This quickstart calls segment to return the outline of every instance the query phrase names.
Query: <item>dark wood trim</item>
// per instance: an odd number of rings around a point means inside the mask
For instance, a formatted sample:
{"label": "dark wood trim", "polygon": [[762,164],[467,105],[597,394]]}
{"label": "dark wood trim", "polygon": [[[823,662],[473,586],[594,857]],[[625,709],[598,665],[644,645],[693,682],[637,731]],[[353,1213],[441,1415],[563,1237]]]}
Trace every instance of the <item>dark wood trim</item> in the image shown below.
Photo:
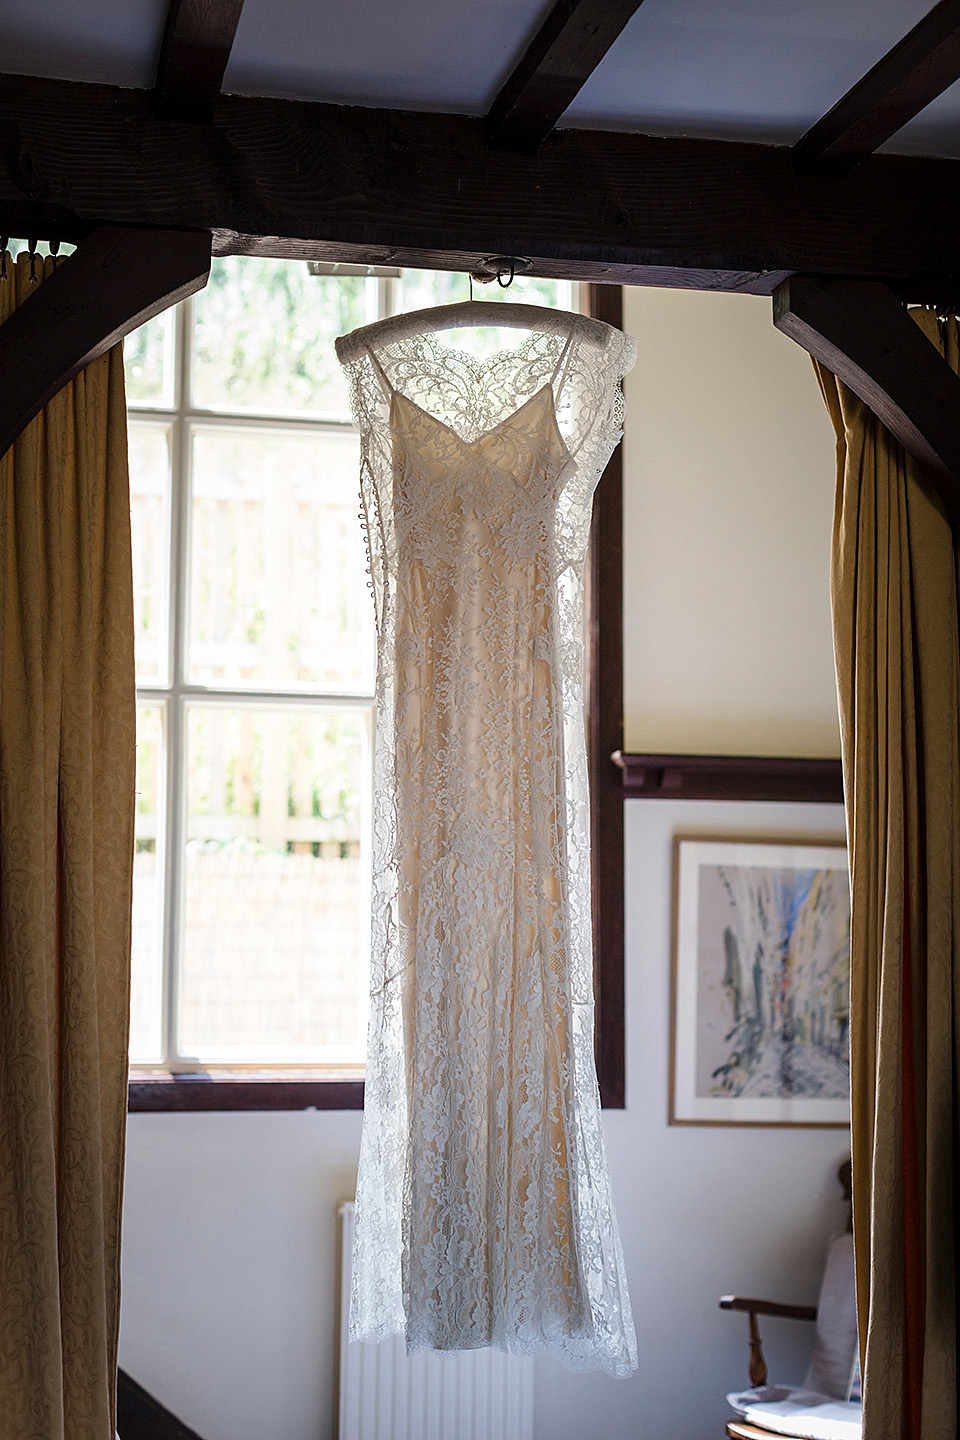
{"label": "dark wood trim", "polygon": [[744,1421],[730,1420],[726,1426],[726,1435],[729,1440],[770,1440],[773,1432],[756,1427]]}
{"label": "dark wood trim", "polygon": [[363,1080],[273,1080],[260,1076],[253,1077],[219,1076],[215,1072],[193,1076],[138,1076],[132,1073],[127,1089],[127,1110],[133,1115],[146,1115],[164,1110],[363,1110]]}
{"label": "dark wood trim", "polygon": [[794,145],[794,163],[799,172],[835,175],[846,173],[885,142],[960,77],[960,0],[942,0],[894,47]]}
{"label": "dark wood trim", "polygon": [[69,380],[128,333],[170,305],[204,287],[210,270],[210,235],[202,232],[161,232],[99,228],[70,256],[64,259],[0,327],[0,369],[5,377],[0,397],[0,455],[6,452],[27,424]]}
{"label": "dark wood trim", "polygon": [[622,31],[643,0],[556,0],[516,67],[505,82],[486,116],[486,130],[489,144],[511,150],[535,150],[556,124]]}
{"label": "dark wood trim", "polygon": [[852,389],[915,460],[942,503],[956,530],[960,525],[960,378],[886,286],[869,282],[798,276],[783,282],[774,295],[774,323]]}
{"label": "dark wood trim", "polygon": [[162,118],[179,122],[207,124],[212,120],[214,104],[219,94],[242,10],[243,0],[170,0],[158,66],[155,94],[157,109]]}
{"label": "dark wood trim", "polygon": [[[609,1109],[625,1107],[624,849],[623,812],[620,778],[608,757],[622,745],[623,725],[622,561],[623,532],[623,479],[622,450],[618,445],[595,491],[589,558],[589,618],[587,668],[588,759],[591,796],[591,840],[597,1071],[602,1104]],[[621,329],[623,321],[622,289],[609,286],[589,286],[589,313]]]}
{"label": "dark wood trim", "polygon": [[127,1374],[119,1369],[117,1380],[117,1431],[119,1440],[201,1440],[200,1436],[181,1421]]}
{"label": "dark wood trim", "polygon": [[729,1295],[720,1298],[718,1303],[720,1309],[752,1313],[779,1318],[815,1321],[818,1307],[809,1305],[797,1305]]}
{"label": "dark wood trim", "polygon": [[363,1080],[284,1079],[222,1077],[213,1074],[140,1077],[133,1073],[128,1083],[128,1113],[217,1111],[362,1110],[364,1089]]}
{"label": "dark wood trim", "polygon": [[795,174],[789,148],[746,143],[561,130],[533,155],[494,150],[485,143],[483,121],[467,117],[378,110],[221,95],[210,126],[177,125],[157,119],[149,92],[18,76],[0,76],[0,229],[8,234],[74,238],[98,223],[210,230],[216,254],[245,253],[469,270],[491,253],[529,257],[537,274],[593,281],[771,293],[780,279],[794,271],[875,278],[920,286],[960,270],[960,161],[883,155],[869,157],[842,183]]}
{"label": "dark wood trim", "polygon": [[842,766],[839,759],[617,753],[612,758],[622,772],[621,798],[658,799],[793,802],[838,804],[843,802]]}

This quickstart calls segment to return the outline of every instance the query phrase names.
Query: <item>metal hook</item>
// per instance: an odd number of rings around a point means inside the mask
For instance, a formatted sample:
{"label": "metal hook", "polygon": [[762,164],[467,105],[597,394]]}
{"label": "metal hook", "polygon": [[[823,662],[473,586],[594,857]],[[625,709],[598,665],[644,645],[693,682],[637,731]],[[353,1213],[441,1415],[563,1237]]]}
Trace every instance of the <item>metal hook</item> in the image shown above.
{"label": "metal hook", "polygon": [[508,255],[488,256],[481,261],[473,273],[475,281],[487,283],[496,279],[501,288],[509,288],[517,274],[529,272],[533,267],[533,262],[526,258]]}
{"label": "metal hook", "polygon": [[37,242],[36,238],[28,238],[27,242],[30,259],[30,284],[36,284],[38,279],[36,271],[37,247]]}

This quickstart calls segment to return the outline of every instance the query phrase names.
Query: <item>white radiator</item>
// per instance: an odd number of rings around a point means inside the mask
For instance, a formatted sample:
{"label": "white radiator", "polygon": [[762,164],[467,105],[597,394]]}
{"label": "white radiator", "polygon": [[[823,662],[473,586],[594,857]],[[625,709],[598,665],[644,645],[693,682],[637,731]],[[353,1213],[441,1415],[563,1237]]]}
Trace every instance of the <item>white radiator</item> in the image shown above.
{"label": "white radiator", "polygon": [[353,1247],[354,1202],[340,1205],[341,1247],[339,1440],[533,1440],[533,1360],[510,1356],[488,1349],[449,1355],[422,1353],[407,1357],[403,1337],[395,1336],[374,1345],[348,1341],[348,1319]]}

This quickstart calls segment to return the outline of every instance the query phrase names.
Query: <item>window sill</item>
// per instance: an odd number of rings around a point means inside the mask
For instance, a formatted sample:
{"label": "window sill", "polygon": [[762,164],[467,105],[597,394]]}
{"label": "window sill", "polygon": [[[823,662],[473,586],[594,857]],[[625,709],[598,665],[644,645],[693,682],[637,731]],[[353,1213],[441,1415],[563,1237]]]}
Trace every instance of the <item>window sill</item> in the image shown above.
{"label": "window sill", "polygon": [[306,1077],[298,1078],[269,1078],[263,1075],[211,1074],[207,1073],[178,1075],[131,1072],[128,1085],[128,1113],[226,1111],[363,1110],[363,1079]]}

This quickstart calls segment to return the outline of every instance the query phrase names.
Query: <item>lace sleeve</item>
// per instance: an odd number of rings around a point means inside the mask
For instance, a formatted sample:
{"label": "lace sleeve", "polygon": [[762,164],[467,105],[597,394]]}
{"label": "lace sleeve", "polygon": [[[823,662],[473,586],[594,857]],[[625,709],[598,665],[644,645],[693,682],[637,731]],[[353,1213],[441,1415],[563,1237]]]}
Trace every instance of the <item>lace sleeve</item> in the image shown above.
{"label": "lace sleeve", "polygon": [[582,336],[557,396],[557,420],[569,451],[577,459],[579,471],[591,480],[591,489],[595,485],[609,457],[622,435],[624,408],[622,380],[636,362],[636,340],[611,326],[600,344],[592,334]]}
{"label": "lace sleeve", "polygon": [[558,507],[558,551],[565,561],[574,571],[585,552],[589,536],[593,494],[603,470],[622,435],[624,412],[622,378],[632,368],[636,355],[636,340],[610,327],[601,345],[591,336],[582,336],[556,399],[557,424],[572,459]]}

